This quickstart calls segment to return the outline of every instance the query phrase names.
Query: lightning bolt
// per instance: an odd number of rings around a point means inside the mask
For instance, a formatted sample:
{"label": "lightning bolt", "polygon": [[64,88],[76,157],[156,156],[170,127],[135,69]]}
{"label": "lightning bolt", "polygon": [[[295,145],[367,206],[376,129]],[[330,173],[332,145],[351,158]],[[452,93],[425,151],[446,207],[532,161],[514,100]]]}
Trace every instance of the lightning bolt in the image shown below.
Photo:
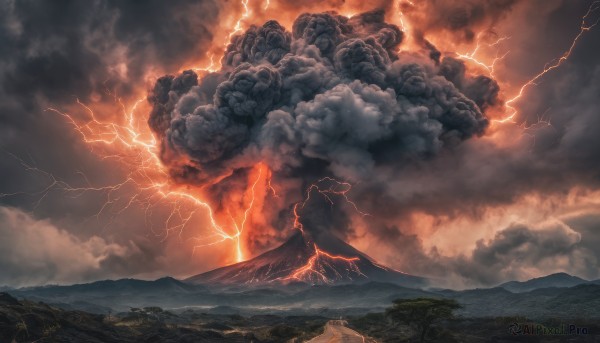
{"label": "lightning bolt", "polygon": [[[118,161],[127,172],[121,182],[109,185],[95,186],[89,184],[84,187],[73,186],[19,159],[25,170],[42,174],[49,180],[48,186],[38,192],[31,193],[39,197],[37,204],[47,197],[50,191],[58,188],[77,197],[86,192],[106,192],[106,201],[94,216],[98,217],[109,210],[117,208],[116,215],[136,204],[144,208],[148,221],[157,206],[167,206],[170,210],[160,234],[166,239],[174,232],[181,236],[183,231],[192,224],[199,210],[206,214],[211,235],[193,238],[198,244],[194,249],[227,241],[235,242],[235,260],[240,261],[244,259],[241,243],[243,233],[248,230],[249,221],[255,203],[256,189],[263,179],[274,196],[279,196],[271,183],[271,171],[263,164],[256,165],[257,176],[248,186],[246,193],[250,200],[237,219],[230,212],[231,226],[220,223],[214,210],[198,190],[184,188],[172,182],[167,168],[161,163],[157,140],[148,127],[145,116],[138,115],[146,96],[141,96],[128,106],[117,94],[107,91],[123,114],[123,122],[102,119],[91,107],[76,99],[75,105],[85,115],[85,119],[50,106],[46,110],[62,117],[91,149],[103,159]],[[591,16],[600,9],[600,1],[594,1],[582,19],[579,32],[563,55],[545,66],[542,71],[520,87],[519,92],[504,104],[511,112],[507,117],[495,121],[500,123],[512,121],[518,111],[511,105],[522,96],[528,87],[534,85],[547,73],[559,67],[569,58],[583,34],[597,25],[600,19],[590,21]],[[333,196],[340,196],[361,215],[366,216],[348,196],[352,187],[349,183],[338,181],[332,178],[323,178],[308,188],[306,199],[293,205],[294,227],[304,231],[297,211],[304,207],[313,192],[317,192],[333,205]],[[458,56],[482,67],[492,75],[496,63],[508,54],[498,55],[490,64],[479,61],[477,57],[482,45],[479,41],[473,51]],[[253,14],[248,0],[241,0],[242,12],[226,39],[224,46],[237,34],[243,30],[244,21]],[[221,68],[214,61],[214,54],[207,54],[209,62],[206,66],[193,69],[198,71],[213,72]],[[337,260],[348,257],[329,256],[315,245],[315,263],[321,258]],[[137,187],[139,192],[126,197],[118,196],[129,186]],[[403,14],[400,10],[400,21],[403,32],[407,29]],[[510,37],[502,37],[495,42],[487,45],[493,47]],[[12,196],[23,192],[0,194],[0,197]],[[324,182],[330,182],[329,186],[324,188],[319,185]],[[264,2],[265,11],[270,5],[270,0]],[[411,5],[411,1],[403,1]]]}
{"label": "lightning bolt", "polygon": [[547,73],[559,67],[568,60],[575,48],[578,42],[582,36],[596,26],[600,21],[600,17],[588,24],[588,20],[590,16],[600,9],[600,1],[594,1],[589,7],[586,13],[582,18],[579,31],[568,48],[561,57],[546,64],[542,71],[541,71],[520,87],[519,92],[505,103],[506,108],[511,112],[507,117],[494,121],[500,123],[512,122],[518,112],[516,108],[511,105],[513,103],[522,97],[527,88],[533,85],[537,85],[537,81],[541,79]]}
{"label": "lightning bolt", "polygon": [[[500,56],[498,49],[496,52],[496,57],[488,64],[478,59],[476,56],[479,52],[483,44],[481,42],[481,32],[477,37],[477,41],[476,46],[471,52],[463,54],[457,52],[457,56],[462,59],[469,61],[482,68],[492,77],[495,78],[494,74],[494,70],[496,63],[502,60],[508,55],[510,51],[506,51],[505,53]],[[492,43],[485,44],[485,46],[490,47],[496,47],[502,42],[511,39],[507,36],[502,36]]]}
{"label": "lightning bolt", "polygon": [[[146,220],[150,222],[150,228],[154,232],[153,226],[148,217],[152,216],[154,206],[171,206],[169,214],[165,220],[165,226],[160,235],[164,234],[163,241],[173,232],[179,232],[180,237],[185,228],[190,225],[198,209],[204,209],[213,233],[205,238],[194,237],[195,240],[212,239],[207,245],[214,245],[228,240],[235,241],[235,259],[240,262],[244,258],[241,246],[241,236],[247,228],[249,218],[254,202],[256,186],[263,174],[270,173],[265,166],[258,166],[258,176],[251,186],[249,206],[244,210],[241,222],[233,220],[233,227],[228,229],[219,223],[210,204],[202,199],[201,195],[193,190],[185,189],[171,182],[168,169],[162,164],[157,147],[158,141],[149,129],[144,116],[137,115],[138,107],[145,101],[145,95],[134,101],[128,110],[121,98],[107,90],[106,93],[114,98],[115,102],[124,114],[124,122],[101,119],[91,107],[76,99],[76,105],[80,107],[86,115],[84,119],[51,106],[45,110],[54,113],[64,118],[80,136],[83,142],[103,159],[112,159],[120,162],[128,172],[123,181],[112,185],[100,186],[74,187],[56,178],[51,174],[28,165],[21,161],[26,170],[44,174],[50,181],[49,185],[37,193],[40,197],[38,203],[43,200],[51,190],[58,189],[80,195],[85,192],[107,192],[107,199],[95,216],[98,217],[109,208],[116,206],[120,202],[124,203],[115,213],[120,214],[135,203],[145,208]],[[224,45],[226,46],[233,36],[242,31],[242,22],[251,15],[249,0],[242,0],[243,13],[237,20],[233,30],[228,34]],[[219,70],[214,60],[214,54],[207,54],[209,61],[208,66],[192,68],[197,71],[212,72]],[[141,191],[123,199],[116,194],[130,184]],[[206,245],[196,245],[194,251],[200,247]],[[0,194],[0,196],[8,196],[13,194]]]}
{"label": "lightning bolt", "polygon": [[[348,198],[348,193],[352,188],[351,184],[347,182],[339,181],[331,177],[324,177],[307,187],[306,196],[304,200],[295,204],[293,210],[294,219],[293,228],[298,229],[301,233],[312,245],[313,252],[311,256],[304,265],[296,269],[288,276],[280,280],[289,281],[293,280],[315,282],[332,283],[336,280],[327,277],[327,270],[333,272],[336,278],[343,278],[339,268],[347,272],[366,277],[360,270],[356,262],[361,259],[358,257],[349,257],[331,254],[319,248],[317,244],[313,242],[309,236],[305,234],[304,227],[300,220],[300,216],[298,210],[304,208],[310,199],[313,191],[324,197],[330,204],[334,204],[332,196],[336,195],[341,197],[354,208],[356,212],[363,216],[369,216],[370,214],[360,211],[357,205],[353,201]],[[332,183],[327,188],[321,188],[320,183],[328,182]],[[342,263],[343,267],[336,266],[336,263]]]}
{"label": "lightning bolt", "polygon": [[233,37],[241,31],[242,31],[242,24],[244,20],[248,18],[251,14],[252,13],[249,7],[248,8],[249,0],[243,0],[241,1],[243,8],[244,8],[243,13],[236,23],[233,30],[230,32],[225,43],[225,47],[227,46]]}
{"label": "lightning bolt", "polygon": [[[293,226],[294,228],[299,230],[304,233],[303,225],[300,221],[300,216],[298,213],[298,209],[303,209],[309,200],[310,200],[312,191],[316,191],[321,195],[333,206],[334,202],[330,195],[335,195],[342,196],[348,204],[349,203],[361,216],[368,216],[371,214],[360,211],[357,205],[348,198],[348,192],[352,189],[352,185],[347,182],[342,182],[330,177],[324,177],[309,186],[306,192],[306,196],[304,200],[295,204],[293,208],[294,221]],[[332,182],[330,186],[324,189],[323,189],[318,185],[326,181]]]}

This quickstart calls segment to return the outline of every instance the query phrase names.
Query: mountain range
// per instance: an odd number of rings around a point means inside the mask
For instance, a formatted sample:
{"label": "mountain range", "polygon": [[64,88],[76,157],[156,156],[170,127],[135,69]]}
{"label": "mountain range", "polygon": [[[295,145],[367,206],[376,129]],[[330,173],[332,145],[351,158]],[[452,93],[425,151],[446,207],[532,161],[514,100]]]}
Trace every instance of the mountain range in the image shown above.
{"label": "mountain range", "polygon": [[547,276],[536,278],[521,282],[517,281],[510,281],[497,286],[515,293],[531,291],[537,289],[554,287],[558,288],[563,287],[571,287],[582,284],[589,283],[600,283],[600,280],[590,281],[564,273],[555,273]]}
{"label": "mountain range", "polygon": [[465,290],[461,291],[411,288],[392,283],[372,282],[337,284],[318,284],[312,285],[301,283],[274,286],[226,288],[195,284],[166,277],[153,281],[125,279],[67,286],[55,286],[33,287],[9,290],[10,294],[18,298],[44,302],[68,310],[81,310],[94,313],[125,312],[132,308],[148,306],[157,306],[175,311],[183,311],[187,309],[196,309],[206,313],[255,315],[260,314],[345,316],[381,311],[390,306],[393,300],[399,298],[438,297],[456,299],[463,307],[458,314],[467,317],[524,316],[530,318],[563,316],[567,318],[583,317],[600,319],[600,283],[584,281],[571,287],[558,287],[550,281],[558,279],[554,274],[529,283],[542,287],[527,291],[513,292],[502,287]]}
{"label": "mountain range", "polygon": [[19,298],[48,303],[67,310],[80,310],[93,313],[127,312],[132,308],[158,306],[173,310],[197,309],[215,314],[253,314],[346,315],[382,311],[398,298],[439,297],[456,299],[462,306],[461,315],[473,317],[508,316],[513,315],[538,317],[564,315],[584,315],[589,318],[600,318],[600,280],[589,281],[563,272],[525,281],[510,281],[491,288],[465,290],[461,291],[429,288],[427,279],[403,273],[384,266],[340,239],[328,234],[315,236],[299,231],[283,244],[250,260],[219,268],[182,280],[166,277],[151,281],[128,279],[99,281],[91,283],[66,286],[46,286],[15,289],[6,288],[5,291]]}

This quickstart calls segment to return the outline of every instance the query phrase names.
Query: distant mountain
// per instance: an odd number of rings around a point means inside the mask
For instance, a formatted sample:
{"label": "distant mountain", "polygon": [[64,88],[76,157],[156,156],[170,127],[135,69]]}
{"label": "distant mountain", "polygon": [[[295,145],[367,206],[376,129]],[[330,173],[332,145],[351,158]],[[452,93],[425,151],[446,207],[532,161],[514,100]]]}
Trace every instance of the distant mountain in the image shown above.
{"label": "distant mountain", "polygon": [[587,280],[574,276],[572,276],[566,273],[557,273],[546,276],[532,279],[523,282],[515,281],[509,281],[498,286],[514,293],[528,292],[537,289],[554,287],[558,288],[571,287],[582,284],[589,283]]}
{"label": "distant mountain", "polygon": [[76,294],[87,294],[91,296],[95,294],[103,294],[125,295],[130,294],[134,295],[147,294],[154,294],[178,292],[186,292],[195,291],[204,287],[197,285],[192,285],[182,282],[171,277],[166,277],[151,281],[134,279],[105,280],[84,284],[77,284],[64,286],[52,285],[37,287],[30,287],[12,291],[11,293],[17,293],[26,292],[29,290],[34,290],[36,295],[43,296],[53,296],[57,297],[65,295]]}
{"label": "distant mountain", "polygon": [[[375,311],[382,311],[391,305],[393,300],[401,298],[430,297],[453,298],[464,307],[458,313],[466,317],[523,316],[531,319],[540,318],[577,318],[582,317],[600,319],[600,285],[587,283],[568,288],[543,288],[521,293],[513,293],[501,287],[460,291],[446,290],[434,291],[403,287],[396,284],[374,282],[333,285],[326,284],[300,287],[296,283],[292,287],[280,285],[268,288],[242,288],[238,289],[198,286],[168,278],[154,281],[126,280],[111,281],[71,286],[49,286],[8,291],[12,297],[28,299],[37,302],[41,301],[68,310],[80,310],[102,314],[126,312],[135,307],[157,306],[177,312],[191,309],[207,313],[214,313],[252,315],[261,314],[338,316],[359,315]],[[0,298],[0,305],[14,303],[10,297]]]}
{"label": "distant mountain", "polygon": [[373,282],[389,282],[410,287],[416,287],[425,285],[425,279],[400,272],[378,264],[366,255],[334,236],[324,234],[318,237],[314,237],[298,232],[280,246],[247,261],[220,268],[188,278],[184,281],[195,284],[261,286],[266,285],[287,285],[295,283],[303,283],[311,285],[360,283]]}
{"label": "distant mountain", "polygon": [[14,296],[36,301],[41,301],[55,305],[68,310],[80,310],[95,313],[107,313],[111,308],[120,311],[127,310],[132,307],[137,307],[151,304],[159,306],[172,305],[180,306],[196,294],[209,294],[204,286],[188,284],[170,277],[166,277],[152,281],[132,279],[106,280],[84,284],[66,285],[51,285],[14,289],[6,292]]}

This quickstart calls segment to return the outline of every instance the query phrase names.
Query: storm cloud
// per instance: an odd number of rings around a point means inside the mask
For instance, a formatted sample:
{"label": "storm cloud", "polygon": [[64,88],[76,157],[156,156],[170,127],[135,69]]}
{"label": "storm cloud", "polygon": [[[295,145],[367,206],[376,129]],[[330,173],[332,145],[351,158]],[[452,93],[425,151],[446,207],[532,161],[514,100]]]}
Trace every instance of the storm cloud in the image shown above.
{"label": "storm cloud", "polygon": [[[599,110],[600,73],[597,26],[583,35],[567,61],[526,89],[522,98],[512,104],[516,109],[515,124],[493,125],[494,113],[506,114],[505,102],[525,81],[567,50],[591,1],[442,1],[354,3],[350,1],[271,1],[271,10],[263,11],[263,2],[250,2],[255,17],[241,23],[245,29],[228,42],[224,54],[213,59],[223,67],[215,73],[179,70],[207,57],[215,46],[222,50],[222,26],[242,9],[238,2],[186,1],[124,3],[112,1],[42,3],[4,0],[0,9],[0,143],[4,156],[0,161],[0,187],[3,218],[19,218],[19,225],[3,225],[8,251],[24,237],[36,243],[39,236],[64,243],[70,253],[84,246],[90,257],[79,269],[81,279],[61,264],[48,262],[60,278],[39,271],[33,262],[7,262],[5,268],[19,284],[88,280],[127,276],[188,275],[217,266],[221,261],[207,252],[200,266],[180,244],[158,240],[142,212],[133,210],[114,216],[107,211],[96,217],[107,196],[91,192],[76,196],[53,189],[43,197],[38,193],[54,181],[50,175],[26,169],[13,155],[73,186],[106,185],[122,182],[124,173],[114,162],[97,157],[63,118],[46,109],[51,107],[70,112],[79,100],[110,120],[122,120],[122,109],[114,105],[115,95],[133,103],[148,89],[149,125],[160,141],[161,157],[173,179],[183,185],[202,188],[217,203],[228,191],[245,188],[251,168],[261,161],[269,167],[280,198],[269,198],[267,225],[279,231],[291,227],[293,205],[304,198],[309,185],[327,175],[353,184],[348,197],[371,216],[362,216],[338,194],[333,205],[318,196],[300,212],[309,231],[330,230],[354,244],[369,240],[378,244],[364,252],[376,253],[381,262],[414,274],[452,279],[458,284],[495,284],[509,278],[525,278],[560,271],[597,279],[597,256],[591,253],[598,239],[597,209],[591,208],[582,220],[575,200],[600,187]],[[525,218],[484,231],[480,226],[489,223],[489,212],[514,204],[550,215],[556,211],[570,211],[572,216],[551,227],[539,227]],[[489,35],[493,40],[506,35],[506,57],[496,63],[494,74],[475,72],[470,63],[447,49],[457,45],[464,54]],[[466,217],[473,221],[448,242],[464,240],[464,251],[445,253],[444,242],[431,243],[429,236]],[[391,23],[400,3],[408,32]],[[67,261],[49,244],[46,250],[49,261]],[[260,243],[262,249],[272,248],[290,232],[281,233],[276,239]],[[318,5],[339,13],[306,13]],[[543,205],[527,202],[528,197],[554,199]],[[485,265],[502,267],[504,275],[493,274]],[[420,215],[436,219],[432,225],[415,219]],[[321,182],[321,188],[343,187],[328,182]],[[351,18],[340,14],[369,11]],[[411,51],[414,39],[423,50]],[[519,216],[506,208],[505,217]],[[590,16],[588,24],[597,19],[597,11]]]}
{"label": "storm cloud", "polygon": [[[62,1],[51,3],[3,0],[0,4],[0,107],[0,200],[5,208],[2,221],[3,244],[24,248],[22,252],[3,249],[6,255],[1,259],[14,265],[3,265],[3,278],[0,282],[15,285],[37,283],[87,281],[101,278],[167,274],[159,262],[169,247],[148,234],[148,224],[139,213],[124,211],[116,222],[111,219],[110,211],[94,217],[106,202],[106,193],[90,192],[74,197],[54,188],[42,197],[41,191],[53,183],[53,177],[74,187],[94,185],[110,185],[123,179],[123,171],[100,160],[61,116],[46,109],[50,107],[77,115],[79,110],[76,99],[91,106],[108,106],[98,113],[104,118],[115,116],[115,123],[122,114],[115,105],[115,95],[126,101],[137,95],[140,87],[145,91],[145,81],[150,73],[165,73],[197,59],[211,45],[213,25],[220,15],[220,4],[208,1],[185,1],[130,3],[114,1],[96,1],[85,3],[74,1]],[[42,270],[20,254],[29,251],[22,241],[30,238],[37,251],[48,253],[38,260],[49,268]],[[65,243],[65,256],[58,260],[49,251],[53,239]],[[93,250],[96,245],[108,249],[131,249],[132,240],[140,250],[132,255]],[[80,276],[68,266],[76,265],[84,247],[92,250],[89,260],[81,261]],[[7,212],[24,219],[15,225],[9,225]],[[23,225],[49,220],[30,229]],[[19,159],[41,172],[26,168]]]}
{"label": "storm cloud", "polygon": [[[166,76],[158,80],[148,98],[154,107],[148,122],[161,140],[162,158],[178,181],[204,186],[220,182],[230,182],[235,173],[264,161],[279,179],[301,178],[303,186],[284,190],[294,194],[290,199],[298,200],[311,182],[323,177],[332,177],[355,182],[367,182],[376,168],[402,165],[416,159],[427,159],[472,137],[481,136],[489,123],[481,109],[495,102],[498,91],[497,83],[483,76],[466,76],[465,68],[455,67],[449,77],[447,63],[439,65],[427,55],[409,52],[396,53],[404,35],[398,27],[384,22],[384,11],[378,10],[349,18],[333,13],[303,14],[295,20],[291,33],[272,20],[259,27],[253,26],[242,35],[234,37],[224,56],[222,70],[197,81],[194,71],[186,71],[177,76]],[[204,85],[205,79],[212,84],[217,80],[222,80],[215,88]],[[289,212],[291,201],[280,210]]]}
{"label": "storm cloud", "polygon": [[522,224],[516,223],[500,230],[492,238],[478,240],[473,250],[456,256],[446,256],[434,248],[429,250],[425,249],[420,239],[415,235],[402,234],[398,227],[389,227],[382,230],[388,233],[388,239],[398,238],[397,262],[402,269],[409,268],[431,276],[437,286],[454,287],[495,286],[507,280],[528,280],[549,270],[567,272],[592,279],[596,277],[600,255],[582,239],[582,234],[572,227],[560,221],[556,221],[534,228]]}

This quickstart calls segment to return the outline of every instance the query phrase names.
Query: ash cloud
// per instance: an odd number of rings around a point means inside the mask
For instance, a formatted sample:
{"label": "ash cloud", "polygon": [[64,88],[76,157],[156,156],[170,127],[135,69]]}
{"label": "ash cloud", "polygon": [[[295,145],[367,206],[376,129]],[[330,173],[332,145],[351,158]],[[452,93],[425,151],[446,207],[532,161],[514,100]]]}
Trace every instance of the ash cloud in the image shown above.
{"label": "ash cloud", "polygon": [[[384,11],[378,10],[348,18],[334,13],[301,14],[294,22],[291,33],[272,20],[259,27],[253,26],[242,35],[233,38],[223,58],[223,69],[197,81],[192,71],[159,79],[148,98],[153,105],[149,123],[161,141],[162,159],[179,181],[204,186],[220,182],[232,182],[237,171],[249,168],[264,161],[279,179],[293,178],[302,180],[303,187],[287,189],[294,201],[298,201],[309,184],[318,178],[328,176],[356,182],[368,182],[375,169],[386,166],[397,167],[417,159],[428,159],[446,149],[452,149],[468,139],[482,135],[489,123],[481,109],[497,101],[497,86],[493,80],[479,82],[476,76],[467,76],[464,68],[456,67],[448,77],[446,64],[438,65],[426,55],[408,52],[396,53],[404,35],[398,27],[384,22]],[[281,210],[289,210],[290,202]]]}
{"label": "ash cloud", "polygon": [[[361,209],[375,216],[368,219],[367,235],[382,238],[391,230],[399,235],[380,241],[394,251],[402,251],[410,237],[420,240],[419,227],[410,219],[413,212],[446,218],[470,217],[485,220],[485,209],[511,204],[528,194],[564,194],[574,187],[597,187],[596,148],[593,132],[597,122],[591,114],[598,110],[593,95],[597,88],[597,63],[591,58],[598,53],[589,43],[591,38],[582,41],[580,50],[575,51],[570,62],[529,92],[540,92],[539,96],[519,104],[519,122],[533,123],[548,105],[552,103],[552,126],[534,126],[526,130],[506,128],[501,133],[508,146],[500,146],[490,139],[470,139],[484,134],[487,126],[486,111],[503,106],[498,83],[488,76],[469,74],[464,62],[429,45],[428,50],[417,52],[397,52],[402,46],[403,34],[398,28],[383,22],[381,12],[371,12],[348,19],[335,14],[302,15],[293,27],[289,51],[276,62],[247,58],[244,62],[251,64],[256,75],[261,68],[280,74],[282,85],[265,77],[279,100],[257,98],[243,107],[247,110],[266,109],[263,117],[249,116],[244,122],[227,115],[215,117],[227,124],[225,144],[215,144],[220,158],[199,164],[199,155],[189,155],[181,137],[211,138],[204,130],[201,137],[169,129],[156,133],[163,138],[163,158],[184,181],[203,185],[218,177],[263,161],[275,172],[274,180],[295,180],[280,211],[272,214],[274,228],[285,228],[292,203],[300,201],[309,185],[323,176],[332,176],[355,183],[351,195]],[[416,28],[425,33],[448,32],[458,35],[457,40],[472,40],[474,30],[483,30],[501,22],[510,26],[507,16],[515,11],[535,11],[540,3],[524,6],[515,0],[490,5],[467,3],[469,16],[459,25],[416,21]],[[345,200],[339,197],[334,207],[320,200],[309,210],[302,213],[314,231],[329,230],[347,238],[357,237],[350,217],[357,212],[350,206],[338,206]],[[209,95],[217,94],[218,84],[235,79],[236,68],[227,64],[223,70],[205,77],[179,101],[204,110],[225,102]],[[553,32],[569,27],[577,28],[579,15],[585,12],[585,4],[575,5],[558,1],[552,16],[541,18]],[[500,280],[488,275],[467,275],[458,262],[448,264],[434,251],[421,252],[425,260],[436,261],[459,274],[460,282],[469,279],[488,285]],[[432,263],[418,269],[409,253],[404,271],[428,274],[435,269]],[[515,70],[531,63],[524,45],[516,57],[510,55]],[[172,122],[190,117],[191,109],[171,111]],[[492,238],[477,250],[476,258],[502,237]],[[580,275],[597,276],[587,266],[576,269]],[[441,15],[444,7],[427,1],[427,5]],[[241,87],[235,99],[248,99],[246,88]],[[550,262],[539,273],[557,272]],[[527,266],[518,264],[511,275],[517,276]],[[512,36],[517,38],[522,26],[514,26]],[[540,250],[551,240],[535,241]],[[469,266],[473,263],[470,257],[460,260]],[[571,14],[568,18],[557,15],[566,10]],[[558,94],[572,94],[576,102]],[[571,37],[563,35],[563,43],[568,45]],[[525,71],[533,75],[538,71],[529,67]],[[455,1],[450,6],[464,6]],[[176,133],[178,141],[170,139]],[[573,257],[573,267],[579,262]],[[253,80],[247,84],[261,84]]]}
{"label": "ash cloud", "polygon": [[[293,26],[283,29],[273,25],[258,33],[262,25],[256,26],[254,38],[229,48],[233,58],[222,71],[196,79],[192,72],[170,78],[156,91],[153,129],[163,137],[178,113],[184,114],[176,121],[181,133],[175,145],[165,141],[164,160],[173,165],[173,176],[182,182],[204,184],[236,169],[225,182],[208,186],[213,198],[230,189],[244,186],[250,161],[263,160],[275,171],[273,185],[283,185],[285,204],[271,217],[274,228],[289,227],[290,204],[302,199],[305,187],[323,175],[339,174],[358,181],[349,195],[363,211],[374,214],[367,218],[369,235],[384,238],[380,245],[397,251],[381,262],[393,262],[396,253],[408,260],[403,271],[419,273],[435,269],[433,264],[419,270],[409,261],[419,255],[401,255],[411,241],[428,239],[410,219],[413,212],[448,218],[466,216],[484,221],[486,209],[506,206],[529,194],[566,196],[571,188],[599,189],[598,95],[599,81],[598,26],[584,35],[566,64],[546,76],[518,102],[519,116],[514,119],[530,128],[504,137],[512,145],[499,146],[485,138],[462,140],[463,131],[437,136],[441,121],[422,114],[429,104],[408,93],[399,102],[398,83],[391,88],[387,77],[392,70],[381,50],[386,50],[390,64],[400,66],[414,62],[425,74],[426,85],[433,78],[449,81],[457,92],[474,103],[482,114],[501,103],[494,80],[462,71],[461,63],[430,46],[426,52],[395,54],[405,37],[395,26],[382,22],[377,11],[358,19],[349,18],[340,29],[341,38],[326,32],[321,38],[295,37]],[[128,3],[104,0],[85,3],[72,1],[46,2],[4,0],[0,9],[0,147],[75,185],[87,185],[76,171],[83,171],[94,184],[111,184],[122,179],[112,164],[94,157],[64,120],[43,110],[48,106],[66,109],[76,100],[103,105],[114,101],[104,91],[108,88],[125,97],[143,85],[147,71],[166,73],[204,55],[211,45],[212,34],[220,19],[232,11],[213,1],[151,1]],[[516,86],[569,46],[590,1],[431,1],[413,2],[424,8],[403,11],[411,26],[426,40],[428,34],[439,34],[453,42],[473,40],[475,32],[486,30],[510,37],[510,53],[497,67],[496,73]],[[144,253],[126,263],[116,256],[108,257],[100,270],[85,275],[90,280],[110,276],[131,276],[143,272],[177,275],[191,274],[200,271],[180,246],[169,248],[149,237],[142,214],[126,213],[107,230],[105,222],[88,221],[105,202],[105,197],[88,195],[73,199],[60,192],[52,192],[37,207],[32,197],[2,197],[2,206],[17,207],[35,218],[50,218],[54,224],[84,243],[95,235],[124,247],[131,241],[148,243]],[[255,74],[263,66],[280,74],[279,99],[262,119],[246,115],[233,119],[218,113],[213,96],[244,62],[251,65]],[[354,111],[358,105],[338,103],[322,95],[320,103],[315,98],[326,93],[365,103],[383,123],[391,117],[387,109],[400,106],[406,123],[394,125],[390,138],[371,142],[382,128],[377,121],[364,123],[370,130],[356,132],[357,123],[325,123],[311,109],[327,111],[340,105]],[[6,193],[44,189],[48,182],[24,173],[21,165],[6,155],[0,161],[0,191]],[[347,44],[343,58],[356,58],[360,67],[349,66],[322,52],[328,40],[364,40],[364,44]],[[356,212],[338,197],[334,223],[340,236],[355,234],[347,217]],[[309,10],[318,3],[314,1],[272,1],[273,13],[287,19],[290,10]],[[261,92],[230,89],[232,104],[250,113],[265,103],[252,104],[247,95]],[[336,126],[346,131],[339,148],[352,147],[345,155],[320,143]],[[578,244],[593,250],[598,238],[596,221],[580,230],[568,223],[583,236]],[[300,136],[296,110],[302,102],[303,128],[314,122],[322,126],[309,137]],[[392,12],[392,0],[355,4],[365,10],[379,5]],[[578,268],[574,261],[572,272],[579,269],[581,277],[598,278],[597,269]],[[333,212],[326,201],[315,207],[326,218]],[[186,122],[197,108],[207,117]],[[330,8],[344,8],[345,1],[325,1]],[[534,125],[542,114],[552,125]],[[417,91],[419,82],[408,83],[405,91]],[[203,269],[219,265],[208,256]],[[389,91],[394,90],[396,105],[383,101],[390,98]],[[322,40],[321,46],[306,44],[306,39]],[[187,160],[192,156],[205,156],[200,162]],[[213,133],[220,127],[228,128],[220,136]],[[539,273],[558,271],[550,265]],[[436,252],[424,251],[425,257],[434,258]],[[326,157],[309,157],[302,152],[308,142],[307,154]],[[449,264],[439,275],[458,266]],[[189,140],[191,131],[203,133]],[[380,217],[385,225],[371,221]],[[354,31],[344,34],[346,25]],[[275,241],[263,246],[271,249]],[[394,129],[405,128],[402,134]]]}

